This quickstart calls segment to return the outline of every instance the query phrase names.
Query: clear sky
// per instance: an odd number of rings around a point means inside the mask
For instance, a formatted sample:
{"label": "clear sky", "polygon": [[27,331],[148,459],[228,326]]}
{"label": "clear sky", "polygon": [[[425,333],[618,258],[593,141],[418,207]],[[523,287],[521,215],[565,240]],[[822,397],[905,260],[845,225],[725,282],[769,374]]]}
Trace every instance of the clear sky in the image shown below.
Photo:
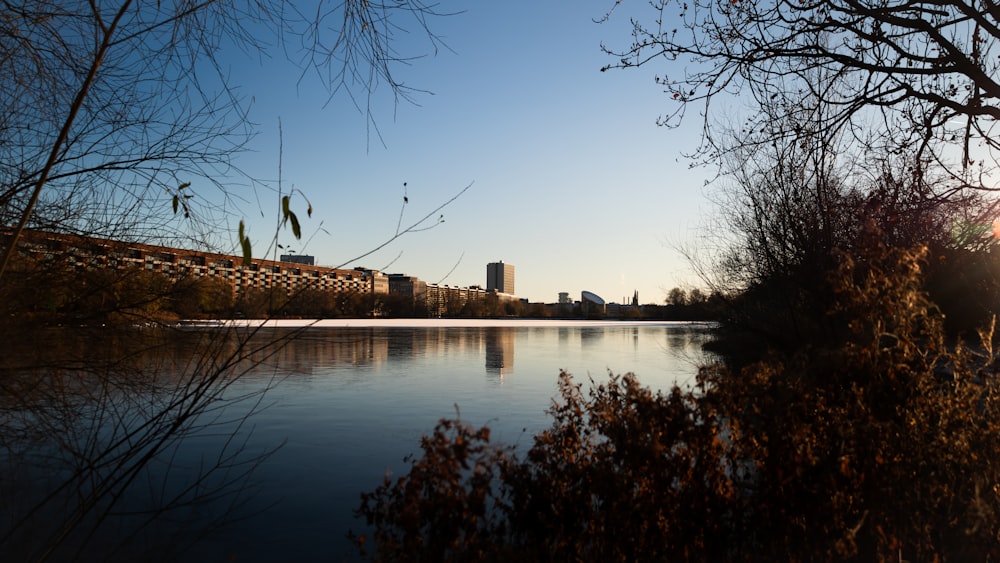
{"label": "clear sky", "polygon": [[[610,60],[600,49],[601,42],[625,47],[630,39],[629,14],[617,13],[608,24],[594,24],[612,0],[517,2],[444,2],[440,8],[465,12],[431,21],[434,30],[451,49],[413,61],[397,73],[409,85],[431,92],[417,95],[417,104],[394,104],[385,89],[378,94],[373,108],[382,139],[366,128],[366,118],[344,94],[327,101],[326,92],[278,55],[262,63],[235,58],[230,73],[245,95],[254,97],[252,116],[261,133],[252,143],[253,152],[240,157],[239,165],[254,176],[277,179],[280,153],[284,191],[293,187],[308,196],[315,212],[306,220],[304,199],[293,205],[303,222],[303,242],[282,235],[281,243],[301,254],[313,254],[321,265],[338,265],[384,242],[395,233],[405,192],[402,225],[411,224],[473,182],[473,187],[443,211],[445,221],[431,230],[407,235],[366,258],[348,264],[413,275],[433,284],[486,285],[486,263],[501,260],[516,266],[516,295],[533,301],[554,302],[562,290],[578,300],[583,289],[615,302],[638,290],[641,303],[662,303],[669,288],[699,284],[675,246],[695,241],[710,209],[703,182],[711,171],[691,170],[681,153],[697,144],[697,136],[656,126],[656,117],[670,110],[670,101],[653,82],[654,73],[666,70],[662,61],[641,70],[599,72]],[[406,53],[431,53],[430,44],[416,31],[397,46]],[[257,211],[246,212],[251,236],[265,239],[274,222],[265,222]],[[643,3],[636,3],[647,23],[653,15]],[[279,153],[278,118],[282,123],[283,150]],[[277,204],[260,202],[270,216]]]}

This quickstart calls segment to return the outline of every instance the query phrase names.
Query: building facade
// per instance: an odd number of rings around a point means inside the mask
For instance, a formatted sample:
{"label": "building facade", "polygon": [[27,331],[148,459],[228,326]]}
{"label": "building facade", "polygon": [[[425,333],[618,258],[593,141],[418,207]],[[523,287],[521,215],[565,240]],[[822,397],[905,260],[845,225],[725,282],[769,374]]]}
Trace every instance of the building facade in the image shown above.
{"label": "building facade", "polygon": [[237,256],[53,233],[25,231],[19,240],[19,254],[43,263],[50,260],[60,260],[78,269],[91,268],[105,268],[114,269],[137,268],[160,273],[174,281],[185,278],[211,277],[223,280],[230,285],[235,296],[252,289],[284,290],[288,296],[302,289],[314,289],[337,292],[346,291],[376,294],[389,293],[389,281],[386,275],[375,270],[358,269],[347,270],[259,259],[253,259],[246,264]]}
{"label": "building facade", "polygon": [[[69,265],[73,270],[134,268],[158,273],[175,282],[182,279],[208,277],[222,280],[231,288],[234,298],[258,290],[278,290],[290,297],[305,289],[335,293],[350,292],[373,295],[399,294],[412,298],[414,305],[426,306],[427,315],[436,316],[461,314],[466,305],[488,303],[490,299],[501,304],[518,299],[513,295],[513,265],[499,263],[497,289],[483,289],[479,286],[461,287],[426,283],[415,277],[402,274],[387,275],[377,270],[358,268],[351,270],[336,269],[283,260],[277,261],[253,259],[244,265],[243,257],[167,247],[37,231],[25,231],[18,241],[19,255],[41,266],[58,263]],[[0,238],[9,238],[10,232],[0,231]]]}
{"label": "building facade", "polygon": [[514,265],[505,263],[502,261],[487,264],[487,290],[494,291],[511,295],[515,295],[515,282]]}
{"label": "building facade", "polygon": [[287,254],[280,255],[280,262],[285,262],[301,264],[311,266],[315,265],[315,257],[311,255]]}
{"label": "building facade", "polygon": [[389,293],[404,296],[410,298],[414,304],[421,304],[426,303],[427,295],[427,288],[428,284],[416,277],[403,274],[388,274]]}

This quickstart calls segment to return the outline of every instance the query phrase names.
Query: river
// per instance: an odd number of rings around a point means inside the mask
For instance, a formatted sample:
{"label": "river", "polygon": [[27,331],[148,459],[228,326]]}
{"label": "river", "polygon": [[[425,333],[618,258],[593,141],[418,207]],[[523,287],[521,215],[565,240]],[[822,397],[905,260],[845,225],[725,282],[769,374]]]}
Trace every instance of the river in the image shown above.
{"label": "river", "polygon": [[[235,561],[344,561],[358,558],[345,536],[349,529],[364,533],[363,524],[352,517],[362,491],[374,489],[387,471],[397,474],[405,469],[404,455],[417,451],[420,437],[430,432],[439,418],[456,416],[473,425],[490,425],[493,439],[528,449],[533,434],[550,424],[545,409],[551,404],[561,369],[583,382],[605,380],[609,373],[635,372],[642,383],[656,389],[693,385],[698,365],[707,359],[700,346],[708,339],[709,327],[702,324],[642,322],[476,321],[434,321],[411,322],[357,321],[330,323],[287,323],[259,328],[248,345],[275,341],[293,334],[275,353],[263,356],[224,391],[227,399],[247,398],[211,414],[214,425],[186,439],[170,454],[168,479],[155,475],[147,481],[165,490],[180,487],[213,462],[225,444],[236,462],[224,477],[206,481],[206,489],[226,482],[240,494],[225,494],[213,501],[169,512],[146,531],[148,547],[164,541],[188,560]],[[203,525],[219,514],[225,512],[224,525],[205,534]],[[191,333],[226,329],[188,327]],[[255,412],[244,421],[241,415],[252,407]],[[176,361],[186,348],[171,351]]]}

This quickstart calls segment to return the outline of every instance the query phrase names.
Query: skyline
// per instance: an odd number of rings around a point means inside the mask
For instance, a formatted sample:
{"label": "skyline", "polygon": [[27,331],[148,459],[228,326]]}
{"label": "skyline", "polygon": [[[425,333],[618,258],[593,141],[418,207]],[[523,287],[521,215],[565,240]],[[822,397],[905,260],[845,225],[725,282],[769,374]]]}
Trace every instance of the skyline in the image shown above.
{"label": "skyline", "polygon": [[[517,296],[536,302],[554,302],[562,291],[577,294],[586,289],[613,301],[638,291],[643,303],[662,303],[671,287],[700,286],[686,261],[672,246],[693,244],[699,235],[708,204],[704,192],[705,170],[691,170],[681,153],[697,144],[697,122],[677,131],[656,126],[657,117],[670,110],[669,100],[653,83],[659,64],[643,70],[599,72],[612,59],[601,52],[600,45],[623,46],[629,42],[628,13],[616,13],[607,24],[593,23],[614,3],[594,0],[567,6],[515,2],[499,5],[444,3],[440,10],[464,12],[430,21],[431,28],[449,48],[397,70],[397,78],[413,88],[429,90],[395,106],[387,88],[378,89],[371,101],[377,130],[369,129],[366,117],[342,91],[332,98],[279,54],[259,63],[236,55],[226,71],[243,95],[253,100],[249,118],[258,125],[259,134],[235,163],[249,175],[276,183],[280,167],[282,192],[300,191],[313,206],[312,218],[305,219],[305,200],[295,195],[292,202],[302,221],[302,241],[282,230],[278,253],[312,254],[321,265],[338,265],[387,241],[398,228],[412,223],[472,184],[471,188],[443,210],[444,222],[430,229],[407,235],[365,258],[345,265],[413,275],[432,283],[468,286],[481,283],[483,264],[500,260],[517,265]],[[248,205],[239,210],[255,240],[254,257],[261,257],[274,223],[266,190],[243,196]],[[431,45],[415,31],[396,45],[403,54],[427,52]]]}

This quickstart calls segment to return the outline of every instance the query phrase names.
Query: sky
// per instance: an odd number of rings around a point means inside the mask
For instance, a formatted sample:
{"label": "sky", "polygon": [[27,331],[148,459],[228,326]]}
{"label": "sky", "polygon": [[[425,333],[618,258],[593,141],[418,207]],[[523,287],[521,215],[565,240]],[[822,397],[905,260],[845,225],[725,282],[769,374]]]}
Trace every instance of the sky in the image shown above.
{"label": "sky", "polygon": [[[429,283],[486,286],[486,263],[500,261],[515,265],[515,294],[534,302],[555,302],[562,291],[577,300],[584,289],[614,303],[638,291],[641,303],[662,303],[671,288],[701,285],[677,247],[696,246],[711,209],[704,182],[712,171],[692,168],[682,154],[697,145],[700,123],[690,121],[680,130],[656,126],[657,117],[671,110],[671,101],[654,83],[655,74],[672,71],[664,60],[640,69],[599,72],[612,59],[601,51],[601,43],[625,48],[630,40],[629,14],[616,13],[609,23],[594,23],[613,2],[607,0],[516,2],[442,2],[441,11],[465,11],[431,21],[431,27],[449,49],[436,53],[419,31],[398,38],[397,48],[404,53],[431,53],[397,70],[397,78],[428,93],[416,94],[416,103],[394,103],[387,89],[376,93],[372,110],[379,133],[369,128],[366,116],[343,92],[333,97],[280,55],[262,61],[233,57],[227,71],[253,103],[250,116],[260,132],[236,163],[253,177],[275,180],[280,166],[282,190],[295,190],[292,207],[302,221],[303,240],[295,241],[286,229],[278,240],[286,249],[315,256],[319,265],[371,268],[416,276]],[[375,248],[470,185],[469,189],[441,212],[445,221],[427,230],[407,234],[360,260],[349,260]],[[277,205],[248,199],[259,208],[245,212],[250,236],[266,239],[274,227]],[[635,3],[646,23],[655,16],[644,3]],[[260,257],[267,242],[255,242],[255,256]],[[306,218],[307,199],[314,211]]]}

